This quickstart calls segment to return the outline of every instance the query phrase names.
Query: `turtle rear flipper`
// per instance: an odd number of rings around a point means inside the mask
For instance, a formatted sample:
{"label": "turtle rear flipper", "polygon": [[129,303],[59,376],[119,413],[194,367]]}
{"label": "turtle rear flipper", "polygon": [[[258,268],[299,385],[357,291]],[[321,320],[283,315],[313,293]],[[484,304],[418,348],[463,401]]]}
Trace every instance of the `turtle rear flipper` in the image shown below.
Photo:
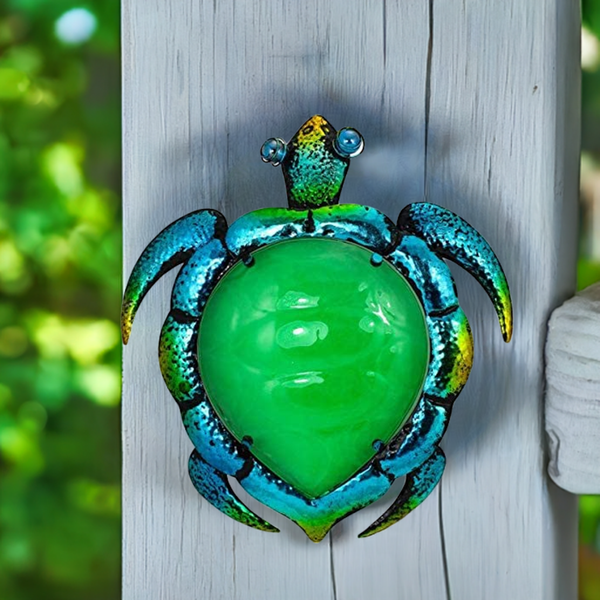
{"label": "turtle rear flipper", "polygon": [[454,262],[469,272],[482,286],[490,298],[497,312],[504,340],[509,343],[512,335],[512,305],[507,281],[502,268],[494,252],[484,238],[462,218],[450,211],[438,205],[422,202],[407,205],[400,213],[397,226],[401,231],[415,235],[424,240],[430,248],[438,254]]}
{"label": "turtle rear flipper", "polygon": [[441,479],[446,463],[446,459],[442,450],[438,447],[428,460],[412,472],[407,475],[405,483],[400,494],[384,514],[357,537],[363,538],[368,537],[386,529],[406,516],[427,498]]}
{"label": "turtle rear flipper", "polygon": [[226,477],[203,460],[200,454],[195,449],[191,454],[188,465],[190,477],[195,488],[208,502],[225,514],[241,523],[266,532],[280,532],[277,528],[255,514],[238,499],[232,489]]}

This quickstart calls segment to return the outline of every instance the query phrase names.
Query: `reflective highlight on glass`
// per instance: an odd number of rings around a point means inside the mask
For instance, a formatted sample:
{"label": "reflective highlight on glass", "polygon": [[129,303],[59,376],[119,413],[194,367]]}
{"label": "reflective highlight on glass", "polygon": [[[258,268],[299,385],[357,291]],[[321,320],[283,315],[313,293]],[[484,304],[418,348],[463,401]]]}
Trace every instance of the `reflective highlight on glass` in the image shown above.
{"label": "reflective highlight on glass", "polygon": [[265,142],[261,148],[261,158],[264,162],[272,164],[275,167],[280,165],[286,154],[286,144],[281,138],[271,138]]}
{"label": "reflective highlight on glass", "polygon": [[350,128],[342,128],[337,135],[334,144],[336,150],[339,155],[348,158],[352,158],[357,156],[364,150],[364,141],[360,133],[354,129]]}

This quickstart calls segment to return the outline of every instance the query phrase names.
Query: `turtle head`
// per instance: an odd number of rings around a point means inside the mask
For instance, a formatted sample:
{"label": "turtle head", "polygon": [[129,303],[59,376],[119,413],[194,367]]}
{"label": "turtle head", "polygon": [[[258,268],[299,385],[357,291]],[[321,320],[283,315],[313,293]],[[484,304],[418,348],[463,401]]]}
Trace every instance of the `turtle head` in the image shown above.
{"label": "turtle head", "polygon": [[298,209],[317,208],[323,206],[337,204],[342,187],[351,158],[361,153],[364,146],[363,138],[358,131],[346,127],[338,131],[322,116],[315,115],[305,123],[287,144],[281,138],[272,138],[266,141],[261,149],[262,160],[276,166],[281,164],[285,181],[290,208]]}

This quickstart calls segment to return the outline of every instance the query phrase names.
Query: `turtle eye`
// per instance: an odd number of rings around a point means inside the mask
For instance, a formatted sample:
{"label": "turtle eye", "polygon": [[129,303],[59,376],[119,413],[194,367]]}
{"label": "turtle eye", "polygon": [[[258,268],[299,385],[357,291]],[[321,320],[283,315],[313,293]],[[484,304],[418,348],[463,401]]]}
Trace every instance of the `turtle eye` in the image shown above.
{"label": "turtle eye", "polygon": [[281,163],[285,157],[287,148],[285,142],[279,138],[270,138],[265,142],[261,148],[261,159],[266,163],[270,163],[275,167]]}
{"label": "turtle eye", "polygon": [[364,141],[361,135],[357,130],[350,128],[342,128],[337,134],[334,144],[335,150],[341,157],[350,158],[357,156],[363,151],[364,145]]}

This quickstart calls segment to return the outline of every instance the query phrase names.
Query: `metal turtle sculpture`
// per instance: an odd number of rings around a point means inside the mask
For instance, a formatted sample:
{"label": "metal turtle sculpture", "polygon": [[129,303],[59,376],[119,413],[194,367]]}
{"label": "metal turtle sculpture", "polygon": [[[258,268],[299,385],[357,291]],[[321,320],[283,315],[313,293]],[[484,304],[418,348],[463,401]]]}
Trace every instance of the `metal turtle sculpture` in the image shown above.
{"label": "metal turtle sculpture", "polygon": [[264,531],[279,531],[238,500],[227,479],[233,476],[251,496],[296,522],[314,542],[321,541],[336,522],[382,497],[397,477],[407,477],[398,498],[360,537],[380,532],[407,515],[429,495],[441,478],[446,460],[438,444],[446,430],[453,403],[467,381],[473,358],[473,341],[468,321],[458,303],[454,281],[444,259],[453,261],[473,275],[493,301],[506,343],[512,334],[512,307],[507,281],[495,254],[483,237],[462,218],[439,206],[424,202],[410,204],[401,211],[397,225],[373,207],[337,204],[350,160],[363,150],[363,138],[354,128],[337,130],[318,114],[307,121],[287,144],[277,137],[266,141],[261,150],[262,160],[283,169],[289,207],[261,209],[244,215],[228,227],[224,217],[211,208],[190,213],[165,228],[143,251],[128,280],[122,308],[122,336],[127,344],[137,309],[152,285],[171,268],[183,263],[172,290],[171,309],[160,334],[159,363],[166,385],[180,408],[185,428],[195,447],[189,460],[189,473],[196,490],[216,508],[239,522]]}

